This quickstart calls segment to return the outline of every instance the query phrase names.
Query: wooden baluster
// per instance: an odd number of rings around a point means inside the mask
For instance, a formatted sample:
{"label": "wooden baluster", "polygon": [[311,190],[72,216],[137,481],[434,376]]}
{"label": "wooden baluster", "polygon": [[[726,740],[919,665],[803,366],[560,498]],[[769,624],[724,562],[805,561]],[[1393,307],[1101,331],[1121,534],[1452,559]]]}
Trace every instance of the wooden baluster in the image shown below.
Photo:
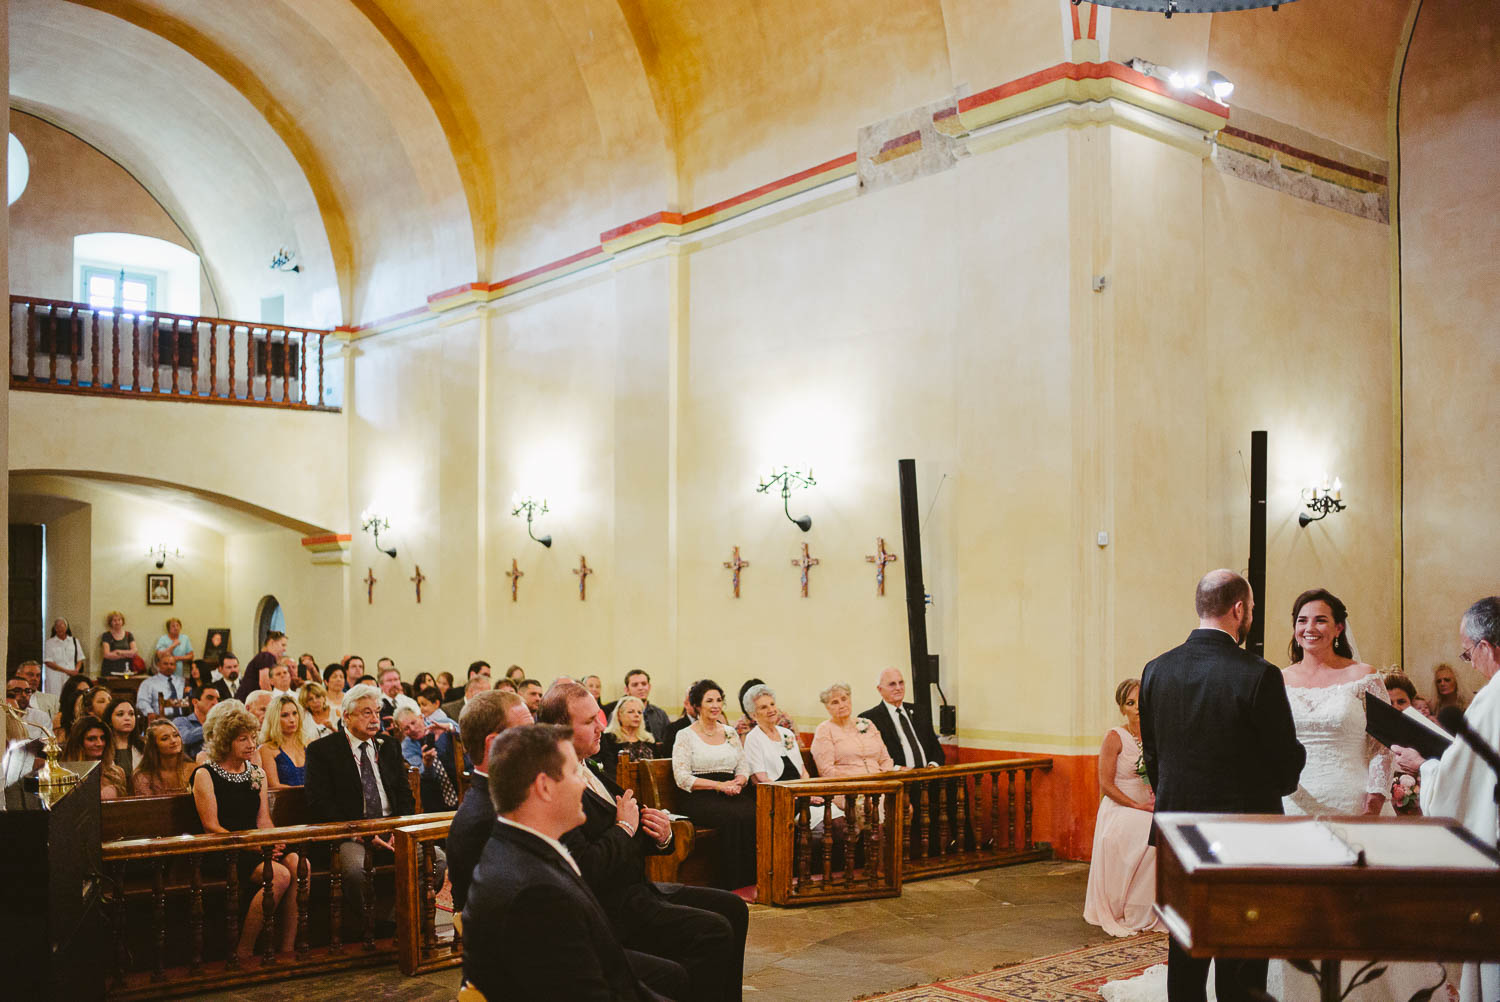
{"label": "wooden baluster", "polygon": [[272,341],[272,331],[266,327],[266,336],[262,350],[265,371],[264,384],[264,401],[269,403],[273,400],[272,391],[272,357],[271,353]]}
{"label": "wooden baluster", "polygon": [[323,403],[324,359],[324,347],[326,335],[320,333],[318,336],[318,372],[317,389],[318,393],[316,403],[320,407]]}
{"label": "wooden baluster", "polygon": [[210,321],[209,326],[209,360],[208,371],[209,385],[208,398],[213,399],[218,397],[217,382],[218,347],[217,326],[216,322]]}
{"label": "wooden baluster", "polygon": [[295,956],[298,961],[305,959],[309,948],[308,927],[308,909],[310,897],[310,863],[308,857],[307,846],[303,846],[300,851],[296,890],[298,907],[297,930],[295,942]]}
{"label": "wooden baluster", "polygon": [[1015,770],[1006,770],[1008,785],[1006,801],[1007,831],[1006,850],[1011,851],[1015,846]]}
{"label": "wooden baluster", "polygon": [[[799,887],[810,879],[813,840],[810,822],[810,805],[807,798],[796,798],[794,802],[793,880],[794,888]],[[823,842],[826,850],[831,830],[825,822]]]}
{"label": "wooden baluster", "polygon": [[298,341],[298,375],[300,398],[300,405],[306,407],[309,403],[310,389],[308,371],[308,359],[309,333],[304,331],[300,333]]}
{"label": "wooden baluster", "polygon": [[160,385],[159,379],[160,357],[160,318],[152,318],[149,364],[151,369],[151,393],[159,393]]}
{"label": "wooden baluster", "polygon": [[198,321],[194,320],[190,322],[189,335],[191,339],[191,369],[190,394],[195,397],[198,395],[198,371],[200,358],[199,351]]}
{"label": "wooden baluster", "polygon": [[884,795],[872,795],[865,800],[867,826],[871,832],[870,850],[866,857],[866,870],[869,883],[873,886],[878,886],[882,883],[885,863],[883,850],[884,838],[884,823],[882,819],[883,812],[891,806]]}
{"label": "wooden baluster", "polygon": [[969,777],[959,777],[954,783],[954,851],[965,854],[969,849],[971,841],[968,837],[967,827],[969,790]]}
{"label": "wooden baluster", "polygon": [[49,307],[49,316],[48,325],[51,338],[50,366],[49,371],[49,382],[54,386],[57,382],[57,355],[59,344],[56,305],[52,303]]}
{"label": "wooden baluster", "polygon": [[933,792],[938,804],[938,817],[934,848],[939,856],[946,855],[951,851],[950,832],[950,805],[953,795],[951,782],[946,780],[933,783]]}
{"label": "wooden baluster", "polygon": [[35,312],[35,303],[27,303],[27,310],[25,331],[26,341],[27,379],[34,382],[36,377],[36,349],[39,338],[39,325]]}
{"label": "wooden baluster", "polygon": [[240,930],[238,914],[239,899],[238,850],[231,849],[226,852],[226,929],[227,940],[226,944],[225,965],[227,971],[237,970],[240,965],[237,949]]}
{"label": "wooden baluster", "polygon": [[156,983],[165,980],[166,945],[166,903],[165,880],[166,858],[158,857],[154,863],[153,878],[153,934],[155,938],[155,951],[151,980]]}
{"label": "wooden baluster", "polygon": [[261,847],[262,865],[262,913],[263,917],[262,932],[265,942],[261,955],[264,964],[269,965],[275,963],[275,945],[279,940],[276,915],[277,911],[274,892],[273,846],[268,844]]}
{"label": "wooden baluster", "polygon": [[[375,889],[374,874],[374,852],[373,839],[367,836],[363,841],[364,850],[363,891],[362,899],[363,907],[363,943],[366,951],[374,951],[376,947],[374,936]],[[269,375],[266,388],[269,395]]]}
{"label": "wooden baluster", "polygon": [[849,828],[849,837],[845,852],[844,884],[846,888],[853,888],[854,876],[857,856],[861,847],[862,831],[859,814],[859,797],[846,794],[844,798],[844,807],[846,822]]}
{"label": "wooden baluster", "polygon": [[932,847],[930,843],[931,813],[931,792],[928,783],[924,781],[918,784],[919,794],[919,809],[918,816],[920,828],[919,841],[920,858],[925,859],[929,857]]}
{"label": "wooden baluster", "polygon": [[204,934],[203,930],[204,916],[202,878],[201,869],[202,857],[198,854],[194,854],[189,857],[190,865],[190,973],[197,974],[202,968]]}
{"label": "wooden baluster", "polygon": [[92,332],[91,345],[91,387],[97,391],[100,381],[99,352],[100,343],[99,336],[99,319],[97,310],[92,310],[91,315],[91,328]]}
{"label": "wooden baluster", "polygon": [[1024,784],[1024,849],[1030,851],[1033,847],[1033,792],[1032,779],[1033,769],[1027,767],[1025,771]]}
{"label": "wooden baluster", "polygon": [[[822,877],[822,888],[825,892],[830,888],[832,873],[832,862],[836,845],[840,843],[840,834],[825,822],[823,842]],[[827,797],[824,802],[831,805],[833,797]]]}
{"label": "wooden baluster", "polygon": [[342,869],[338,843],[332,843],[331,850],[329,877],[329,895],[330,933],[329,952],[336,955],[342,952]]}
{"label": "wooden baluster", "polygon": [[139,315],[132,315],[132,366],[133,370],[132,385],[132,390],[138,393],[141,389],[140,368],[140,344]]}
{"label": "wooden baluster", "polygon": [[232,322],[229,326],[227,339],[228,345],[227,363],[229,399],[233,400],[238,399],[235,365],[235,345],[236,327]]}
{"label": "wooden baluster", "polygon": [[120,354],[119,335],[119,311],[112,311],[112,318],[111,334],[112,376],[111,387],[116,390],[120,390],[119,379],[119,358]]}
{"label": "wooden baluster", "polygon": [[437,941],[435,927],[436,899],[437,894],[436,881],[436,859],[435,846],[430,843],[418,842],[421,853],[421,865],[420,869],[422,913],[422,940],[425,953],[436,949]]}
{"label": "wooden baluster", "polygon": [[994,850],[998,847],[1000,789],[1000,772],[996,771],[988,774],[989,782],[989,825],[988,836],[985,842],[985,849]]}
{"label": "wooden baluster", "polygon": [[83,322],[76,309],[69,310],[68,327],[68,340],[67,345],[69,372],[68,385],[74,388],[78,388],[83,347]]}
{"label": "wooden baluster", "polygon": [[112,917],[115,949],[113,980],[114,987],[123,989],[125,982],[125,969],[128,953],[125,934],[127,901],[125,895],[125,862],[117,862],[113,868],[115,910]]}
{"label": "wooden baluster", "polygon": [[283,355],[282,378],[282,403],[290,402],[290,338],[290,331],[283,330]]}

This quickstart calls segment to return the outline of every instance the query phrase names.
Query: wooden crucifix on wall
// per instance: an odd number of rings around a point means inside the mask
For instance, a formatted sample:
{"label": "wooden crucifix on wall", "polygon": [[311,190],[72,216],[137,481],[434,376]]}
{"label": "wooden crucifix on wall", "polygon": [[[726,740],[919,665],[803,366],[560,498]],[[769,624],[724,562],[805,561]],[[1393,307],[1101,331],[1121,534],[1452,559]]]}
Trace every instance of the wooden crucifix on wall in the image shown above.
{"label": "wooden crucifix on wall", "polygon": [[810,567],[818,565],[821,560],[809,557],[809,544],[803,542],[801,559],[794,559],[790,562],[792,566],[801,568],[800,584],[801,588],[801,597],[808,598],[809,571]]}
{"label": "wooden crucifix on wall", "polygon": [[526,573],[519,570],[517,560],[513,557],[511,570],[506,572],[506,576],[511,579],[512,602],[516,603],[519,579]]}
{"label": "wooden crucifix on wall", "polygon": [[426,576],[421,573],[419,564],[414,566],[415,574],[409,580],[415,583],[416,595],[416,600],[419,605],[421,602],[421,597],[422,583],[426,580]]}
{"label": "wooden crucifix on wall", "polygon": [[580,601],[586,601],[586,577],[596,572],[588,567],[585,556],[580,555],[580,567],[572,569],[572,573],[579,576],[579,595]]}
{"label": "wooden crucifix on wall", "polygon": [[897,561],[898,557],[887,552],[883,537],[877,537],[877,546],[878,554],[865,556],[866,561],[876,564],[876,573],[877,595],[882,598],[885,594],[885,565]]}
{"label": "wooden crucifix on wall", "polygon": [[378,579],[373,575],[373,567],[367,568],[367,575],[363,582],[367,584],[367,604],[373,604],[373,589]]}
{"label": "wooden crucifix on wall", "polygon": [[740,599],[741,569],[750,566],[750,562],[741,559],[739,546],[734,546],[732,560],[723,562],[723,566],[732,571],[732,578],[733,598]]}

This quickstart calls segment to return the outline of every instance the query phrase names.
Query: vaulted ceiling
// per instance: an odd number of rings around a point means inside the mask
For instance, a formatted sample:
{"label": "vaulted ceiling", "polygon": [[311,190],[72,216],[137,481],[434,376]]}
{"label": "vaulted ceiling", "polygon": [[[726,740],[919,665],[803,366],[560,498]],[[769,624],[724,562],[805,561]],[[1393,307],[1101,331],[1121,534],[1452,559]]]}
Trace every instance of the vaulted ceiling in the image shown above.
{"label": "vaulted ceiling", "polygon": [[[232,309],[254,308],[234,276],[262,270],[277,246],[294,246],[302,257],[304,297],[289,306],[289,320],[323,324],[367,322],[422,305],[427,295],[470,282],[491,282],[594,245],[602,230],[655,211],[699,207],[852,150],[858,127],[953,94],[975,92],[1068,59],[1071,8],[1066,0],[867,0],[860,4],[776,0],[229,0],[10,0],[11,102],[90,141],[125,166],[164,204],[194,240]],[[1237,83],[1235,103],[1346,145],[1385,156],[1391,74],[1411,0],[1298,0],[1279,9],[1172,19],[1100,9],[1104,55],[1224,72]]]}

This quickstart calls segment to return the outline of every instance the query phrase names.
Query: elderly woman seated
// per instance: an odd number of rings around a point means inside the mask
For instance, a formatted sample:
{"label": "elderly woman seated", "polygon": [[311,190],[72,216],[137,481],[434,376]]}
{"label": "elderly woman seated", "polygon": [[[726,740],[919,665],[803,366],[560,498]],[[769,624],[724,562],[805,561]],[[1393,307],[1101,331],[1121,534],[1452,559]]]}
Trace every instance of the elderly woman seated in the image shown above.
{"label": "elderly woman seated", "polygon": [[852,690],[848,684],[840,682],[832,685],[820,693],[820,699],[829,714],[829,719],[819,724],[814,733],[811,750],[821,778],[864,775],[894,770],[894,763],[876,726],[869,719],[852,715]]}
{"label": "elderly woman seated", "polygon": [[[767,684],[760,683],[747,690],[742,700],[744,709],[757,723],[744,740],[745,753],[753,782],[766,783],[810,778],[795,733],[777,722],[786,715],[778,710],[775,693]],[[815,829],[823,823],[823,798],[811,798],[812,807],[808,823]],[[843,813],[834,807],[834,819],[841,817]]]}

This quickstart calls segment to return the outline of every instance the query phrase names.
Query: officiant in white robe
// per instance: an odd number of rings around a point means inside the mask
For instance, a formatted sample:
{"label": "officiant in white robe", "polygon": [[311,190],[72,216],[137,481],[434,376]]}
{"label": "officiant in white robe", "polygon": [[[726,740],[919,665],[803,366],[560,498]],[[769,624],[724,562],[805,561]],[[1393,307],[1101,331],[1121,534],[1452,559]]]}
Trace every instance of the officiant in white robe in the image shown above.
{"label": "officiant in white robe", "polygon": [[[1491,848],[1500,836],[1500,820],[1493,797],[1496,782],[1500,779],[1464,740],[1455,740],[1441,758],[1423,760],[1413,749],[1397,748],[1397,762],[1402,770],[1420,775],[1420,805],[1424,816],[1455,818]],[[1500,748],[1500,684],[1494,680],[1500,665],[1500,597],[1490,597],[1475,603],[1464,615],[1460,631],[1464,657],[1487,680],[1464,714],[1469,727],[1492,748]],[[1500,998],[1500,964],[1464,964],[1460,989],[1460,1002],[1490,1002]]]}

